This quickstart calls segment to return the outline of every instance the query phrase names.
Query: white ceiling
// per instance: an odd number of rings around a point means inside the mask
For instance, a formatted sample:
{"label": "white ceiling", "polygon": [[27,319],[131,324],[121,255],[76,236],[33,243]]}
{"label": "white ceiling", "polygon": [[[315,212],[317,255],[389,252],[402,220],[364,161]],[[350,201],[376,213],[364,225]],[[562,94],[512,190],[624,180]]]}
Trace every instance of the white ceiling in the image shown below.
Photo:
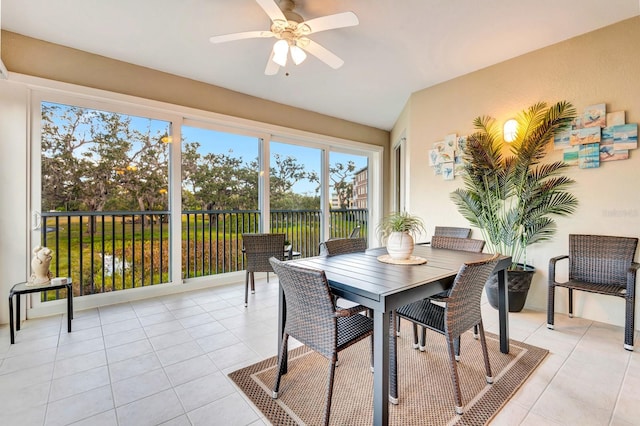
{"label": "white ceiling", "polygon": [[640,0],[297,0],[297,11],[306,19],[352,10],[359,18],[360,25],[312,34],[311,38],[343,59],[345,65],[336,71],[312,56],[299,66],[289,65],[274,76],[264,76],[265,65],[274,42],[272,38],[243,40],[215,45],[208,42],[211,36],[245,31],[270,29],[270,19],[254,0],[2,0],[1,23],[3,29],[215,85],[262,98],[387,130],[391,129],[411,93],[525,53],[640,14]]}

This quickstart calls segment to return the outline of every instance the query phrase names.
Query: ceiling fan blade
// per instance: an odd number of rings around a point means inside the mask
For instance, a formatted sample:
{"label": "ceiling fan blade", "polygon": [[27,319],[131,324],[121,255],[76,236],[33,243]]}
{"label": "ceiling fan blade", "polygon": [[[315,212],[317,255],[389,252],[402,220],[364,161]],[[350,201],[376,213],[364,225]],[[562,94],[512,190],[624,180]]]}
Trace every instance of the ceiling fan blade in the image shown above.
{"label": "ceiling fan blade", "polygon": [[276,63],[273,60],[274,53],[272,51],[268,60],[265,70],[265,75],[274,75],[278,73],[280,66]]}
{"label": "ceiling fan blade", "polygon": [[215,44],[220,43],[238,40],[244,39],[257,38],[264,38],[273,37],[275,34],[270,31],[251,31],[247,32],[243,32],[223,35],[210,37],[210,42]]}
{"label": "ceiling fan blade", "polygon": [[319,44],[311,40],[302,48],[328,65],[333,68],[336,69],[340,68],[344,63],[343,60]]}
{"label": "ceiling fan blade", "polygon": [[278,5],[274,0],[256,0],[256,1],[269,17],[272,21],[281,20],[286,22],[287,20],[284,14]]}
{"label": "ceiling fan blade", "polygon": [[302,23],[303,24],[308,26],[310,30],[309,34],[332,29],[358,25],[359,21],[356,15],[352,12],[344,12],[342,13],[334,14],[308,20]]}

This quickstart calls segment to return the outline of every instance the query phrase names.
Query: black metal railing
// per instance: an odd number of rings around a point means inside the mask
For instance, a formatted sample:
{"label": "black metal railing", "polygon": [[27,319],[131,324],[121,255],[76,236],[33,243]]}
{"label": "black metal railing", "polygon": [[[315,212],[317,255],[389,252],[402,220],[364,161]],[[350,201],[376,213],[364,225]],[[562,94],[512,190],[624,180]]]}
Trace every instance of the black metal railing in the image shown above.
{"label": "black metal railing", "polygon": [[[153,285],[169,281],[168,265],[169,245],[168,236],[170,213],[166,211],[140,212],[122,211],[118,212],[42,212],[41,245],[51,248],[54,252],[50,270],[54,276],[71,277],[73,281],[74,295],[79,296]],[[44,300],[60,298],[60,294],[55,295],[45,294]]]}
{"label": "black metal railing", "polygon": [[[42,212],[41,244],[55,251],[50,270],[54,276],[67,276],[73,279],[74,296],[79,296],[153,285],[169,282],[169,224],[171,215],[169,211],[119,212]],[[259,232],[261,213],[257,210],[199,210],[182,212],[182,277],[190,278],[244,270],[241,233]],[[270,231],[284,233],[294,251],[305,257],[317,255],[321,239],[322,215],[321,210],[271,210]],[[347,237],[355,227],[360,226],[360,236],[367,236],[367,209],[341,209],[330,211],[330,238]],[[43,300],[53,300],[66,297],[63,290],[43,293]]]}

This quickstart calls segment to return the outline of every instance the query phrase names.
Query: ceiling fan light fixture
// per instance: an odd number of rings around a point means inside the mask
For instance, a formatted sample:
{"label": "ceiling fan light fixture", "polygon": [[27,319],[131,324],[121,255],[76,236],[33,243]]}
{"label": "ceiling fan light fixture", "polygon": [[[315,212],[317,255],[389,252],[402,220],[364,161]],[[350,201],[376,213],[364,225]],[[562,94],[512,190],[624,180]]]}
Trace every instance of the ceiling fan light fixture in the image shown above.
{"label": "ceiling fan light fixture", "polygon": [[289,49],[289,43],[285,40],[279,40],[274,44],[273,51],[273,61],[280,66],[285,67],[287,60],[287,56]]}
{"label": "ceiling fan light fixture", "polygon": [[295,65],[299,65],[300,64],[305,60],[307,56],[305,52],[299,47],[297,45],[293,45],[290,49],[291,51],[291,56]]}

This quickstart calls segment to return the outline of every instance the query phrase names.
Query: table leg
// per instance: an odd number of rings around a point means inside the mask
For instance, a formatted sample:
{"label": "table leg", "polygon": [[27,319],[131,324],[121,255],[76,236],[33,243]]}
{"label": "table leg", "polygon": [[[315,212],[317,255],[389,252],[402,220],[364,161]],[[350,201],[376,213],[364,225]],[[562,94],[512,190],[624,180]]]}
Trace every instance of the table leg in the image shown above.
{"label": "table leg", "polygon": [[68,332],[71,332],[71,322],[73,313],[72,302],[72,289],[70,285],[68,285],[67,288],[67,306],[68,326]]}
{"label": "table leg", "polygon": [[[277,353],[280,354],[281,350],[284,330],[286,319],[286,305],[285,301],[284,292],[281,286],[279,284],[279,295],[278,334],[278,342]],[[285,351],[284,367],[283,374],[286,374],[287,370],[287,360],[286,358],[288,355]]]}
{"label": "table leg", "polygon": [[389,329],[390,313],[379,310],[374,310],[374,372],[373,425],[388,425],[389,417],[389,349]]}
{"label": "table leg", "polygon": [[20,318],[21,312],[21,302],[20,293],[16,294],[16,311],[15,315],[16,321],[16,326],[15,330],[17,331],[20,330]]}
{"label": "table leg", "polygon": [[507,280],[507,270],[505,269],[498,271],[498,283],[499,327],[500,351],[505,354],[509,353],[509,327],[508,323],[509,319],[508,315],[509,311],[508,291]]}
{"label": "table leg", "polygon": [[14,320],[13,315],[13,294],[9,294],[9,311],[10,331],[10,340],[11,344],[15,344]]}

